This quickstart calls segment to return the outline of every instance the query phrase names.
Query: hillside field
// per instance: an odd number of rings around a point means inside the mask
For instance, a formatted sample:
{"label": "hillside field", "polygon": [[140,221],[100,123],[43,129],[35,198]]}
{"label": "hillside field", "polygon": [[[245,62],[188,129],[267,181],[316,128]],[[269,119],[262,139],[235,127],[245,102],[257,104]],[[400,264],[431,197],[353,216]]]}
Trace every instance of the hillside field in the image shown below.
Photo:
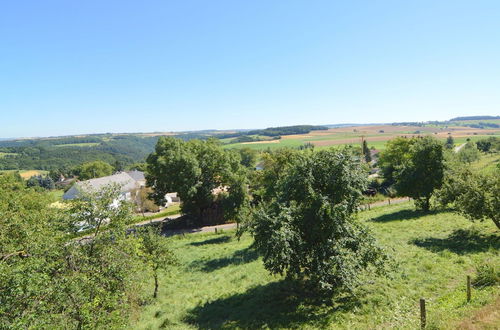
{"label": "hillside field", "polygon": [[[232,232],[187,235],[167,239],[179,260],[179,265],[161,279],[159,297],[138,308],[133,317],[131,329],[171,329],[260,328],[283,329],[288,328],[341,329],[417,329],[419,325],[419,298],[426,298],[429,329],[451,329],[463,324],[479,324],[481,328],[498,329],[500,322],[495,306],[500,296],[500,286],[473,287],[471,304],[466,302],[466,275],[476,276],[476,267],[487,262],[500,268],[500,236],[492,222],[472,223],[458,215],[446,212],[424,214],[414,210],[412,201],[396,205],[379,207],[359,214],[360,219],[368,225],[393,259],[394,267],[387,278],[368,274],[364,279],[364,284],[354,293],[357,299],[344,295],[327,300],[301,294],[280,276],[272,276],[264,269],[261,258],[251,248],[252,238],[246,233],[239,242]],[[153,284],[149,277],[144,278],[144,289],[152,293]]]}
{"label": "hillside field", "polygon": [[460,126],[443,126],[427,125],[422,127],[416,126],[392,125],[367,125],[365,126],[352,126],[313,131],[307,134],[295,135],[284,135],[280,140],[274,140],[251,142],[236,143],[224,145],[227,148],[250,148],[258,150],[275,149],[285,147],[299,147],[307,143],[313,144],[316,148],[320,149],[335,146],[352,144],[353,145],[360,145],[363,139],[367,140],[369,146],[379,150],[383,150],[387,141],[399,136],[405,136],[409,137],[423,135],[432,135],[444,141],[450,135],[455,139],[455,143],[460,144],[466,142],[467,139],[474,141],[487,137],[492,136],[500,137],[500,128],[485,129]]}

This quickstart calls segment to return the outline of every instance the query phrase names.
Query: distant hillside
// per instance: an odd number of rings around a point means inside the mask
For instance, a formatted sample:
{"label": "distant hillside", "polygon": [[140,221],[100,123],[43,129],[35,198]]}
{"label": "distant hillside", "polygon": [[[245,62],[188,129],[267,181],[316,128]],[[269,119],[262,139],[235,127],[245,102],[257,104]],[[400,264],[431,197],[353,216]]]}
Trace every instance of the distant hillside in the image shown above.
{"label": "distant hillside", "polygon": [[450,121],[461,121],[478,120],[493,120],[500,119],[500,116],[465,116],[463,117],[456,117],[449,120]]}
{"label": "distant hillside", "polygon": [[35,139],[28,139],[0,141],[0,153],[4,153],[0,160],[0,170],[21,170],[25,169],[48,170],[67,168],[73,167],[89,161],[102,160],[112,164],[120,163],[126,165],[143,161],[153,150],[158,137],[142,137],[134,135],[119,135],[105,134],[80,137],[70,137]]}

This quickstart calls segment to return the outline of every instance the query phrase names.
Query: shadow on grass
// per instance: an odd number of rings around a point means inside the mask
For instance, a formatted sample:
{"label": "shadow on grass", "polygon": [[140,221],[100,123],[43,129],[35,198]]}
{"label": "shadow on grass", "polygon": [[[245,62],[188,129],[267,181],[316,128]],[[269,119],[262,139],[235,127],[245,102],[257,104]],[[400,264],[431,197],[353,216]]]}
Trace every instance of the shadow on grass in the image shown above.
{"label": "shadow on grass", "polygon": [[448,250],[457,254],[475,253],[488,251],[490,249],[500,249],[500,236],[492,234],[489,235],[483,234],[475,230],[470,230],[458,229],[445,238],[440,238],[430,237],[412,240],[411,243],[433,252],[438,252]]}
{"label": "shadow on grass", "polygon": [[184,321],[198,328],[207,329],[232,328],[252,329],[261,328],[302,328],[308,323],[313,323],[316,328],[326,328],[330,320],[328,316],[332,311],[351,310],[360,304],[350,299],[339,300],[333,305],[331,300],[322,300],[313,297],[303,289],[287,280],[283,280],[252,288],[243,293],[210,301],[191,310],[187,315]]}
{"label": "shadow on grass", "polygon": [[193,268],[199,269],[205,272],[211,272],[224,267],[231,265],[239,265],[251,262],[255,260],[259,257],[258,253],[254,249],[248,248],[243,249],[235,251],[230,257],[219,258],[206,261],[196,261],[190,264]]}
{"label": "shadow on grass", "polygon": [[372,221],[377,222],[387,222],[401,220],[409,220],[416,219],[420,217],[430,215],[436,214],[439,212],[437,211],[430,211],[426,212],[418,210],[403,210],[391,213],[382,215],[371,219]]}
{"label": "shadow on grass", "polygon": [[218,244],[225,243],[231,240],[231,237],[229,236],[222,236],[220,237],[208,239],[200,242],[194,242],[190,243],[190,245],[195,246],[200,246],[210,244]]}

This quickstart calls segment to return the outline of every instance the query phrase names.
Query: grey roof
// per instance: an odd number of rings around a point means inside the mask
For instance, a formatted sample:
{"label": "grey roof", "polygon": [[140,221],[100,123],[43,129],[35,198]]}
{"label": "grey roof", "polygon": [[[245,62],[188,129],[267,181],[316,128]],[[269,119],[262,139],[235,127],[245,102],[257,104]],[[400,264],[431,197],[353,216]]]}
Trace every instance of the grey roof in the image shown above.
{"label": "grey roof", "polygon": [[[107,177],[105,177],[92,179],[75,183],[63,196],[63,199],[67,200],[76,198],[80,193],[82,191],[96,191],[110,184],[118,184],[121,188],[121,193],[128,192],[134,189],[138,188],[141,184],[133,176],[126,172],[121,172]],[[144,173],[137,171],[133,171],[139,173],[134,173],[134,176],[140,178],[140,174],[144,179]]]}
{"label": "grey roof", "polygon": [[144,172],[136,170],[132,171],[127,171],[126,173],[132,177],[135,181],[145,181],[145,177]]}

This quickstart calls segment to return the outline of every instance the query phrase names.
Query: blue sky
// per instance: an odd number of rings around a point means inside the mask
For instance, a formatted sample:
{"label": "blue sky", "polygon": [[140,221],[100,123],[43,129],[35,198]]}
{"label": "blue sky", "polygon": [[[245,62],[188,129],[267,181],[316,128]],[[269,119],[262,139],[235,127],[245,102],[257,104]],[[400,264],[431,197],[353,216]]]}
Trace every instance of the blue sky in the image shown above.
{"label": "blue sky", "polygon": [[214,1],[113,1],[72,1],[3,1],[0,5],[0,137],[45,136],[85,133],[167,131],[210,129],[255,128],[284,125],[442,120],[461,115],[500,115],[500,1],[444,1],[446,0],[418,1],[296,1],[290,0]]}

